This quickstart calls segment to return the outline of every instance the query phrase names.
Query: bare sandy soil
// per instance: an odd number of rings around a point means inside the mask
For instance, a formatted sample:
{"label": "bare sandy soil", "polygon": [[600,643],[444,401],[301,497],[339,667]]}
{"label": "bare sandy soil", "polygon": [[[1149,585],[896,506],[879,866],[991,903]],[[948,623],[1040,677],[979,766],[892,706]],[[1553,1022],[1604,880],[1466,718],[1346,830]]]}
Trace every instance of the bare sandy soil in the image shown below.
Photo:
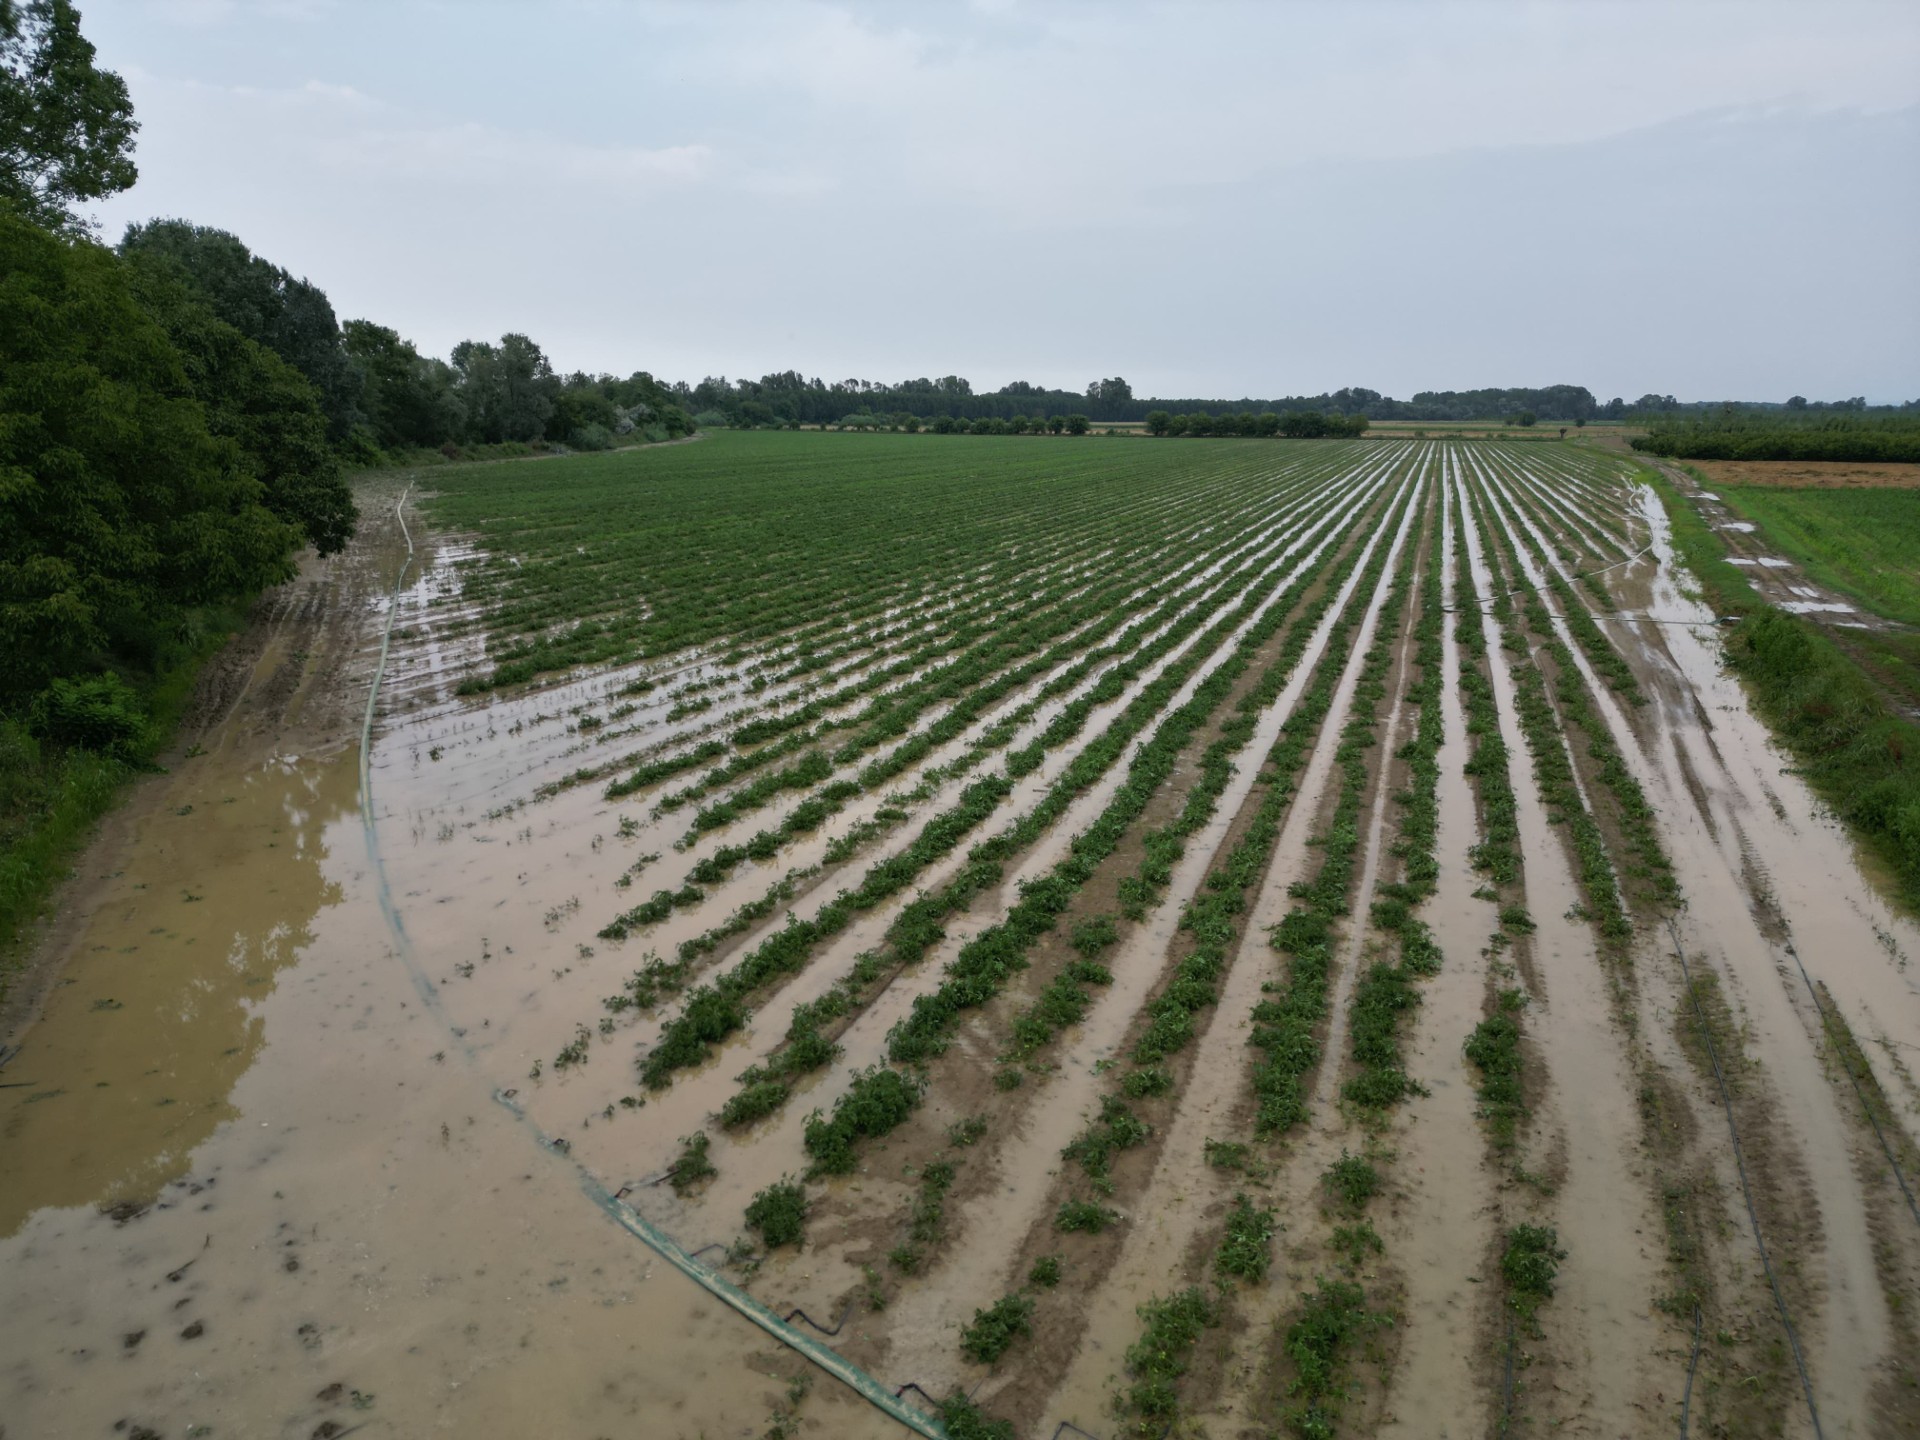
{"label": "bare sandy soil", "polygon": [[[1907,1436],[1920,1427],[1920,1216],[1902,1190],[1920,1176],[1920,926],[1891,912],[1718,662],[1716,628],[1673,563],[1656,501],[1552,446],[1357,445],[1353,468],[1325,487],[1326,513],[1356,520],[1309,542],[1301,515],[1234,540],[1283,577],[1352,545],[1444,586],[1436,892],[1419,907],[1446,958],[1402,1024],[1406,1068],[1421,1090],[1382,1114],[1350,1105],[1352,997],[1388,944],[1367,918],[1405,869],[1397,831],[1417,723],[1414,616],[1352,575],[1143,920],[1122,920],[1086,1016],[1021,1066],[1006,1063],[1016,1020],[1072,959],[1071,925],[1115,910],[1149,827],[1179,814],[1221,721],[1202,726],[1144,815],[1003,994],[976,1010],[928,1070],[926,1103],[842,1176],[811,1183],[808,1244],[725,1265],[757,1298],[838,1331],[828,1344],[892,1387],[965,1388],[1024,1436],[1158,1434],[1123,1405],[1142,1302],[1195,1284],[1221,1305],[1178,1382],[1183,1434],[1283,1434],[1297,1372],[1284,1338],[1319,1279],[1355,1282],[1384,1324],[1345,1359],[1339,1435],[1669,1437],[1685,1411],[1694,1435]],[[769,1117],[729,1131],[716,1121],[743,1071],[781,1046],[794,1005],[821,997],[885,936],[911,892],[860,917],[766,994],[710,1061],[649,1092],[634,1071],[681,1009],[672,987],[639,1008],[607,1009],[634,973],[794,874],[787,900],[695,962],[682,984],[709,977],[902,846],[962,782],[934,772],[1026,699],[1016,694],[900,777],[913,818],[840,855],[830,848],[890,800],[862,794],[829,823],[620,941],[598,934],[609,919],[800,804],[801,795],[688,842],[689,811],[567,780],[581,768],[676,753],[806,689],[758,691],[699,654],[648,668],[659,689],[627,701],[638,667],[577,675],[526,693],[459,699],[455,685],[483,655],[458,583],[466,541],[412,527],[421,562],[401,591],[362,818],[355,731],[403,541],[387,497],[372,497],[353,552],[270,612],[209,693],[198,755],[142,789],[92,851],[50,947],[48,996],[0,1095],[0,1408],[8,1434],[290,1435],[762,1435],[792,1409],[791,1434],[905,1433],[654,1259],[582,1194],[584,1172],[690,1248],[737,1241],[753,1194],[806,1168],[806,1115],[831,1108],[966,941],[997,922],[1119,790],[1116,766],[955,917],[927,960],[891,971],[830,1032],[842,1053]],[[1063,1151],[1100,1107],[1195,939],[1179,922],[1248,832],[1272,780],[1259,764],[1326,658],[1334,697],[1246,899],[1216,989],[1100,1197],[1121,1219],[1102,1234],[1060,1234],[1053,1215],[1089,1183]],[[1336,939],[1305,1124],[1254,1142],[1253,1015],[1283,974],[1267,935],[1322,854],[1364,651],[1378,639],[1388,656],[1361,793],[1353,894]],[[1628,909],[1629,935],[1601,934],[1564,806],[1545,802],[1519,721],[1531,669]],[[1473,856],[1488,827],[1461,695],[1466,672],[1485,677],[1510,756],[1521,874],[1495,900]],[[1510,1148],[1494,1144],[1462,1045],[1510,989],[1524,995],[1525,1110]],[[1645,701],[1610,687],[1548,591],[1546,628],[1503,650],[1495,597],[1564,574],[1591,606]],[[1237,1195],[1274,1209],[1280,1228],[1265,1281],[1216,1285],[1212,1256]],[[1500,1258],[1515,1225],[1552,1225],[1565,1251],[1551,1300],[1517,1321]],[[1383,1187],[1366,1212],[1380,1244],[1346,1265],[1323,1172],[1345,1152],[1372,1157]],[[962,1357],[958,1333],[980,1308],[1012,1292],[1034,1299],[1033,1333],[992,1367]],[[1616,792],[1623,772],[1643,793],[1682,903],[1659,902]],[[911,1268],[895,1263],[929,1166],[956,1165],[942,1220]],[[681,1196],[662,1180],[691,1133],[707,1132],[718,1173]],[[1019,781],[1001,814],[1019,815],[1067,769],[1071,747]],[[712,683],[713,708],[675,720],[667,677]],[[1345,648],[1326,654],[1331,616],[1353,598],[1361,618]],[[1570,717],[1578,681],[1618,765]],[[1240,1169],[1220,1168],[1208,1140],[1250,1142]],[[964,863],[964,845],[915,881],[932,891]],[[1024,1283],[1045,1256],[1062,1261],[1057,1287]],[[1233,689],[1239,697],[1280,650],[1276,636]],[[1158,673],[1094,713],[1091,737]],[[1067,701],[1057,696],[1023,723],[1037,735]]]}

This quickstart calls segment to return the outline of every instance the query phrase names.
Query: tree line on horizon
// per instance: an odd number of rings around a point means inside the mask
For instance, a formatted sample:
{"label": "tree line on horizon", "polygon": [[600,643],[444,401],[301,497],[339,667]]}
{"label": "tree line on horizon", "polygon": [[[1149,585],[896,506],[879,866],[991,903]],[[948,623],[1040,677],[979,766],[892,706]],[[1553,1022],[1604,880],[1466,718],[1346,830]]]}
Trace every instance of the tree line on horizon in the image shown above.
{"label": "tree line on horizon", "polygon": [[[976,391],[968,379],[955,375],[887,383],[856,379],[828,382],[788,369],[755,380],[708,377],[693,385],[675,381],[667,387],[679,402],[708,424],[739,427],[839,426],[850,417],[866,416],[916,418],[924,429],[943,416],[955,422],[1083,414],[1094,424],[1146,422],[1155,411],[1204,422],[1179,434],[1212,433],[1211,424],[1246,415],[1305,413],[1380,421],[1586,424],[1599,421],[1649,422],[1663,417],[1718,412],[1729,402],[1683,402],[1670,395],[1648,393],[1631,402],[1619,397],[1601,403],[1586,387],[1566,385],[1419,392],[1403,401],[1363,387],[1265,399],[1139,397],[1123,377],[1094,380],[1084,392],[1049,388],[1020,380],[989,392]],[[1733,401],[1737,408],[1756,413],[1891,413],[1898,407],[1868,407],[1862,398],[1815,403],[1796,396],[1781,404]]]}
{"label": "tree line on horizon", "polygon": [[1764,413],[1729,405],[1710,411],[1671,414],[1657,419],[1645,434],[1631,437],[1628,443],[1639,451],[1673,458],[1741,460],[1789,460],[1858,463],[1920,463],[1920,404],[1870,411],[1863,402],[1823,406],[1792,404]]}

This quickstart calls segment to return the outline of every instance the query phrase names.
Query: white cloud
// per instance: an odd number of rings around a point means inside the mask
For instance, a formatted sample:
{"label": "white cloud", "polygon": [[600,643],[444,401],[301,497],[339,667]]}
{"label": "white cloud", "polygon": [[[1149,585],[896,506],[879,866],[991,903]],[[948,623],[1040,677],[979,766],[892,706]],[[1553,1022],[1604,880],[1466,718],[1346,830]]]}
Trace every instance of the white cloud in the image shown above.
{"label": "white cloud", "polygon": [[587,145],[475,123],[425,127],[365,128],[309,140],[313,157],[334,168],[364,177],[381,176],[416,181],[492,184],[534,197],[558,181],[573,185],[693,183],[708,177],[713,167],[713,150],[700,144],[659,147]]}

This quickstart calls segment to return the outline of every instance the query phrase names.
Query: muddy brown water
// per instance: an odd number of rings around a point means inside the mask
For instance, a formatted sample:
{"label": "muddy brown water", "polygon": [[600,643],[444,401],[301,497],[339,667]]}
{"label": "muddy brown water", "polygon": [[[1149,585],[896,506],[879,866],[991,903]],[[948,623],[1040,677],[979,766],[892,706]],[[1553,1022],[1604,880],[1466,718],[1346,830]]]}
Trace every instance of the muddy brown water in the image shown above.
{"label": "muddy brown water", "polygon": [[[303,1437],[364,1426],[366,1435],[759,1435],[807,1366],[612,1225],[581,1193],[577,1171],[493,1099],[494,1080],[421,1005],[378,904],[357,804],[360,774],[350,705],[320,718],[236,727],[220,716],[202,734],[215,746],[137,789],[117,827],[86,855],[59,975],[3,1078],[24,1084],[0,1093],[0,1274],[0,1425],[8,1437],[206,1434]],[[375,507],[348,563],[369,572],[347,588],[367,622],[298,643],[346,643],[355,673],[369,670],[380,570],[404,554]],[[822,1433],[878,1437],[907,1432],[824,1377],[800,1403]],[[399,765],[413,742],[401,725],[376,747],[375,767]],[[319,754],[284,751],[291,739],[315,742]],[[270,679],[277,659],[265,653],[254,680]]]}

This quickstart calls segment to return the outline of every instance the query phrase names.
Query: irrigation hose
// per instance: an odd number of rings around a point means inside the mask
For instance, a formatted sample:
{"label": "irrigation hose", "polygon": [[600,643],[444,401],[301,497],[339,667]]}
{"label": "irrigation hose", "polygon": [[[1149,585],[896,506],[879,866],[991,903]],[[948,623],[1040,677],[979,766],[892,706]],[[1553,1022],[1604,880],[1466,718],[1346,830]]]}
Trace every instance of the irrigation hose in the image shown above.
{"label": "irrigation hose", "polygon": [[1679,1431],[1681,1440],[1687,1440],[1689,1432],[1691,1399],[1700,1354],[1703,1316],[1697,1304],[1694,1309],[1694,1323],[1689,1362],[1683,1396]]}
{"label": "irrigation hose", "polygon": [[[544,1152],[571,1163],[583,1193],[614,1222],[716,1298],[844,1384],[899,1423],[928,1440],[945,1440],[944,1426],[852,1363],[793,1327],[766,1306],[693,1258],[675,1241],[610,1192],[579,1161],[571,1161],[564,1143],[546,1136],[510,1097],[496,1090],[494,1098],[534,1135]],[[379,850],[372,795],[371,734],[404,578],[415,559],[415,549],[402,512],[412,486],[410,481],[395,506],[395,516],[407,544],[407,554],[396,574],[363,719],[360,741],[360,804],[364,838],[380,904],[394,938],[396,950],[428,1009],[451,1031],[453,1027],[441,1009],[437,989],[418,964],[393,897]],[[459,1044],[469,1060],[475,1058],[471,1045]]]}
{"label": "irrigation hose", "polygon": [[1811,1381],[1798,1337],[1761,1231],[1729,1092],[1710,1028],[1691,977],[1691,970],[1673,916],[1667,915],[1665,923],[1681,966],[1690,1002],[1706,1046],[1727,1122],[1738,1175],[1755,1242],[1800,1378],[1816,1440],[1825,1440]]}

